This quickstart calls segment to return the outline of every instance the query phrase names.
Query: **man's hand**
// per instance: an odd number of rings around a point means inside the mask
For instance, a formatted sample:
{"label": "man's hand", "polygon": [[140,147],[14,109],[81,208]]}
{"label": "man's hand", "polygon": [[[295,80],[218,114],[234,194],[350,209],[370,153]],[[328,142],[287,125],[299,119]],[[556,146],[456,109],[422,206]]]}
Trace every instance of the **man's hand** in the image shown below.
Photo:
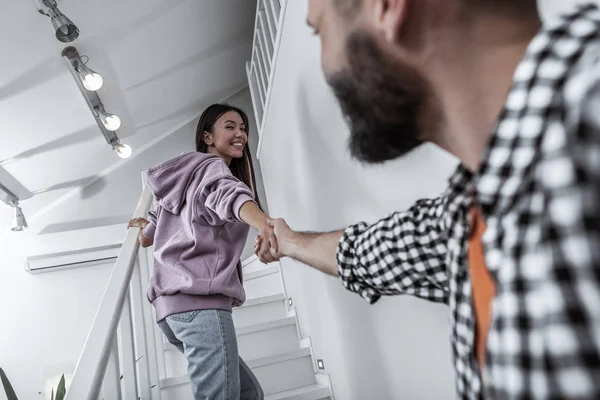
{"label": "man's hand", "polygon": [[[277,260],[283,257],[290,257],[313,267],[321,271],[334,276],[338,276],[336,253],[337,247],[341,237],[343,236],[344,231],[340,231],[325,233],[300,233],[292,230],[283,219],[268,219],[267,224],[272,227],[277,241],[278,248],[270,249],[272,257]],[[254,249],[257,255],[263,254],[265,247],[265,241],[260,235],[256,239]]]}
{"label": "man's hand", "polygon": [[[270,253],[274,260],[272,261],[276,261],[283,257],[287,257],[291,256],[290,250],[292,239],[294,233],[284,219],[270,219],[266,222],[273,230],[277,243],[277,248],[269,248]],[[256,254],[259,255],[259,252],[264,248],[264,241],[260,235],[256,237],[254,248]]]}
{"label": "man's hand", "polygon": [[149,223],[149,221],[143,218],[135,218],[131,220],[130,220],[128,224],[128,228],[130,228],[135,227],[140,228],[143,230]]}
{"label": "man's hand", "polygon": [[278,261],[278,257],[274,256],[279,252],[278,245],[278,241],[273,226],[267,222],[265,226],[260,230],[259,234],[256,239],[254,249],[255,253],[259,258],[261,262],[268,264],[273,262]]}

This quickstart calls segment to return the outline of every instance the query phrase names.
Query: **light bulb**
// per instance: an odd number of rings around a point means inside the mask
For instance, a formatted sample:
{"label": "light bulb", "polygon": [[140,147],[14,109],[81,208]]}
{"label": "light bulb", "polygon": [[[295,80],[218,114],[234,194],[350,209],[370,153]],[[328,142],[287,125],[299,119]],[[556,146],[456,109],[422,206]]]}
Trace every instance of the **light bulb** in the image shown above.
{"label": "light bulb", "polygon": [[76,67],[78,72],[79,72],[80,78],[85,89],[91,91],[96,91],[100,89],[103,85],[103,80],[102,76],[82,63]]}
{"label": "light bulb", "polygon": [[111,114],[105,114],[101,116],[103,124],[107,130],[111,131],[115,131],[119,129],[121,125],[121,119],[117,115]]}
{"label": "light bulb", "polygon": [[93,74],[86,74],[83,80],[83,85],[87,90],[92,91],[96,91],[100,89],[103,85],[103,80],[102,76],[96,73],[91,73]]}
{"label": "light bulb", "polygon": [[125,144],[119,144],[115,149],[119,157],[124,159],[129,158],[132,154],[132,149],[129,145]]}

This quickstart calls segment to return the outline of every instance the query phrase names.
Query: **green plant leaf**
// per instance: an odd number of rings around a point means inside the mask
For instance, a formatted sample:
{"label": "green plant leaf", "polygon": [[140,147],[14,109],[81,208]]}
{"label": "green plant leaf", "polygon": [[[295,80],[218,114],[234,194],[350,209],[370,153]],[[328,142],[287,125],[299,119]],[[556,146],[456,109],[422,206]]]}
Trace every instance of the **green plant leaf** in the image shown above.
{"label": "green plant leaf", "polygon": [[54,388],[52,388],[51,396],[51,400],[54,400]]}
{"label": "green plant leaf", "polygon": [[3,369],[1,367],[0,369],[0,379],[4,388],[6,395],[8,400],[18,400],[18,398],[10,382]]}
{"label": "green plant leaf", "polygon": [[64,400],[64,398],[66,395],[66,389],[64,373],[61,377],[56,393],[56,397],[55,400]]}

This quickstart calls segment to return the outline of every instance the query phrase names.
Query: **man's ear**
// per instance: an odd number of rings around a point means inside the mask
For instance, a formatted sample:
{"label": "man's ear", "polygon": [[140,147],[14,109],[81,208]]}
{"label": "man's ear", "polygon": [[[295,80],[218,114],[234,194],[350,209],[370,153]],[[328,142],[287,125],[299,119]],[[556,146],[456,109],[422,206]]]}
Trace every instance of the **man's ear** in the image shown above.
{"label": "man's ear", "polygon": [[383,34],[385,40],[391,43],[396,42],[400,39],[400,37],[407,13],[407,9],[409,5],[409,0],[374,0],[374,16],[376,25]]}
{"label": "man's ear", "polygon": [[213,140],[212,135],[211,133],[205,131],[204,134],[203,139],[206,144],[206,145],[210,146],[213,144]]}

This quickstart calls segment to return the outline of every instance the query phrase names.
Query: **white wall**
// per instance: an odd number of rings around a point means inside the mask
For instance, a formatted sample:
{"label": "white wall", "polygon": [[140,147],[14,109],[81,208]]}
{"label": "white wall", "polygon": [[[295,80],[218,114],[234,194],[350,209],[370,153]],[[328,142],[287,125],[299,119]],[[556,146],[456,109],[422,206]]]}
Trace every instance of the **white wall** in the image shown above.
{"label": "white wall", "polygon": [[[334,99],[324,81],[319,66],[319,42],[305,25],[306,1],[289,1],[271,103],[260,160],[270,208],[272,215],[285,217],[294,229],[320,231],[338,229],[361,220],[374,221],[389,212],[406,208],[418,198],[437,195],[445,186],[445,181],[456,163],[450,157],[430,147],[421,149],[403,160],[380,167],[366,168],[351,160],[346,148],[347,130]],[[454,375],[450,361],[448,316],[446,307],[407,297],[386,298],[374,306],[370,306],[356,295],[347,292],[338,281],[290,260],[283,260],[282,264],[287,288],[297,305],[303,335],[312,337],[317,358],[323,358],[332,378],[336,397],[341,400],[454,399]]]}
{"label": "white wall", "polygon": [[[364,167],[351,160],[346,149],[348,133],[335,100],[326,85],[319,67],[319,42],[305,25],[307,0],[289,1],[273,91],[260,157],[270,209],[273,215],[285,217],[294,229],[324,231],[338,229],[361,220],[374,221],[391,211],[407,209],[416,199],[438,195],[446,186],[446,179],[453,170],[456,160],[432,147],[421,148],[404,159],[378,167]],[[371,307],[356,295],[345,291],[339,281],[290,260],[282,260],[284,279],[289,292],[295,299],[303,335],[312,337],[317,358],[324,358],[327,369],[331,374],[336,395],[339,400],[388,399],[451,399],[455,397],[454,380],[449,342],[448,311],[446,307],[407,297],[386,298]],[[560,0],[544,0],[544,15],[550,15],[567,6]]]}
{"label": "white wall", "polygon": [[[12,234],[3,230],[0,237],[0,367],[5,369],[21,399],[48,399],[50,394],[38,395],[46,379],[74,369],[101,298],[111,270],[109,265],[63,271],[33,276],[24,271],[21,260],[27,252],[27,235]],[[124,226],[133,212],[141,193],[141,171],[181,153],[194,150],[196,121],[193,121],[77,195],[64,202],[33,224],[32,235],[39,226],[46,232],[63,231],[119,223]],[[244,90],[226,101],[245,109],[251,119],[251,133],[250,142],[255,151],[258,138],[248,90]],[[0,226],[10,226],[11,208],[0,207]],[[254,234],[250,234],[245,256],[251,255]],[[264,200],[264,192],[259,166],[257,176],[259,190]],[[0,400],[5,394],[0,390]]]}
{"label": "white wall", "polygon": [[[49,379],[55,388],[62,373],[72,373],[84,344],[111,270],[111,265],[103,265],[82,269],[77,269],[33,276],[25,272],[19,260],[19,251],[14,251],[26,244],[20,241],[20,236],[4,231],[0,234],[0,269],[1,273],[0,286],[0,365],[8,375],[20,400],[50,399],[50,387],[46,386]],[[5,399],[4,391],[0,389],[0,399]]]}

